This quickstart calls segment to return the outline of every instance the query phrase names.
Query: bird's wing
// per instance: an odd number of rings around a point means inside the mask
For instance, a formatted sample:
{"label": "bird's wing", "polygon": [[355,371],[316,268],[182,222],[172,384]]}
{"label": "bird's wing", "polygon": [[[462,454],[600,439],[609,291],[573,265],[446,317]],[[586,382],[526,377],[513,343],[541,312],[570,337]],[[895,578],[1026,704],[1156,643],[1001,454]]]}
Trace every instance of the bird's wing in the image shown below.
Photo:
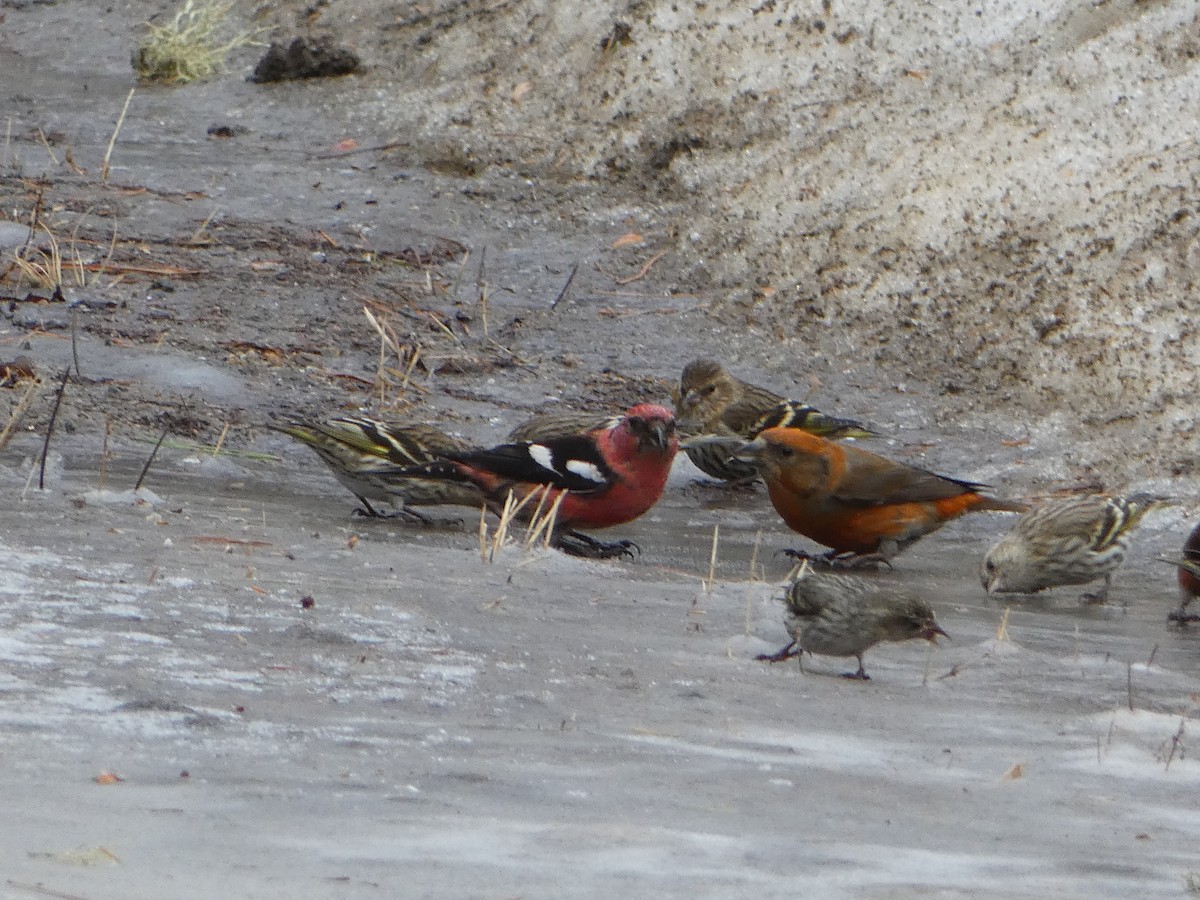
{"label": "bird's wing", "polygon": [[520,442],[448,456],[451,460],[492,474],[507,481],[549,485],[555,488],[580,493],[592,493],[608,489],[617,477],[600,452],[595,441],[587,435],[575,435],[538,442]]}
{"label": "bird's wing", "polygon": [[954,497],[966,492],[986,491],[986,485],[942,476],[926,470],[898,463],[857,448],[847,446],[842,448],[846,457],[846,468],[833,493],[841,501],[862,505],[884,505],[897,503],[930,501]]}
{"label": "bird's wing", "polygon": [[755,435],[754,427],[764,415],[764,414],[784,401],[784,398],[764,388],[742,382],[743,390],[739,399],[728,406],[721,416],[721,423],[733,432],[750,438]]}

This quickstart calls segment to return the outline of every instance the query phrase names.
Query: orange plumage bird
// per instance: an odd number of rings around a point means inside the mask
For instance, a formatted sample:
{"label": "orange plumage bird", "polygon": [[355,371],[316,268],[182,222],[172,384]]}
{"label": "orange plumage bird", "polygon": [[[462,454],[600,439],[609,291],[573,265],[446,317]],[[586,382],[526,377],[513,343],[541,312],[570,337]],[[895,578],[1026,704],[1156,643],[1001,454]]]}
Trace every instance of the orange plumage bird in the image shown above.
{"label": "orange plumage bird", "polygon": [[[917,540],[967,512],[989,510],[1021,512],[1027,505],[984,495],[987,485],[945,477],[849,445],[839,444],[794,428],[771,428],[743,447],[740,454],[756,462],[774,506],[789,528],[832,549],[822,557],[827,562],[847,563],[886,562]],[[791,555],[806,556],[792,550]]]}

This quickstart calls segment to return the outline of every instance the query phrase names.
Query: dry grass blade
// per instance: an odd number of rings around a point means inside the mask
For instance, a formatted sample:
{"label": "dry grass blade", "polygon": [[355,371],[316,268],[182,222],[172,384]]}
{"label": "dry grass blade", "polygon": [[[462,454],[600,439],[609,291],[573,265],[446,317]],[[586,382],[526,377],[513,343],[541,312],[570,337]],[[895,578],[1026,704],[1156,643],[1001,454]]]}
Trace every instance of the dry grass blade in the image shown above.
{"label": "dry grass blade", "polygon": [[187,0],[167,25],[146,24],[147,36],[132,55],[131,64],[139,80],[166,83],[183,83],[209,77],[222,71],[228,54],[237,48],[258,44],[255,31],[240,31],[222,42],[217,35],[233,6],[231,0]]}
{"label": "dry grass blade", "polygon": [[704,584],[705,594],[711,594],[715,583],[715,569],[717,560],[719,539],[719,524],[714,524],[710,555],[708,574]]}
{"label": "dry grass blade", "polygon": [[14,264],[17,271],[24,280],[36,287],[49,291],[59,289],[62,283],[63,261],[58,240],[49,227],[39,220],[38,224],[48,237],[50,249],[48,253],[40,248],[24,248],[24,252],[18,251],[14,258]]}
{"label": "dry grass blade", "polygon": [[0,433],[0,450],[4,449],[10,440],[33,401],[34,396],[43,383],[40,379],[34,379],[27,387],[11,411],[8,420]]}
{"label": "dry grass blade", "polygon": [[112,153],[135,92],[137,88],[131,88],[119,115],[105,152],[101,168],[101,182],[107,183],[110,170],[110,162]]}
{"label": "dry grass blade", "polygon": [[757,529],[749,563],[749,568],[748,577],[752,581],[761,576],[756,574],[758,556],[760,551],[761,541],[763,533],[762,529]]}
{"label": "dry grass blade", "polygon": [[1011,607],[1006,607],[1003,611],[1001,619],[996,631],[995,640],[999,642],[1005,642],[1010,640],[1007,627],[1009,616],[1011,611]]}
{"label": "dry grass blade", "polygon": [[543,547],[549,548],[554,533],[559,510],[567,493],[560,491],[546,509],[545,502],[550,493],[549,489],[544,488],[538,491],[539,495],[538,503],[530,520],[524,543],[524,548],[529,550],[541,540]]}

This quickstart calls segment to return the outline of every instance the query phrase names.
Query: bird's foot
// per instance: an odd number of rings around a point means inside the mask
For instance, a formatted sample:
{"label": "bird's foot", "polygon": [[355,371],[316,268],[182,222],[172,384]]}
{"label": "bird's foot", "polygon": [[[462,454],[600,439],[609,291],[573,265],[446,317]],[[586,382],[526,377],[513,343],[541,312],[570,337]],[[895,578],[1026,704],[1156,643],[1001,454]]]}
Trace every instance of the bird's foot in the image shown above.
{"label": "bird's foot", "polygon": [[392,511],[379,511],[364,502],[364,507],[356,508],[351,512],[353,516],[371,519],[392,520],[399,520],[411,524],[418,524],[429,526],[437,524],[435,521],[411,508],[407,507],[401,507]]}
{"label": "bird's foot", "polygon": [[772,663],[783,662],[791,658],[801,655],[803,651],[794,641],[775,653],[769,654],[760,654],[755,657],[755,661],[762,661]]}
{"label": "bird's foot", "polygon": [[1190,624],[1196,623],[1200,623],[1200,615],[1186,612],[1186,607],[1182,607],[1169,613],[1167,617],[1168,622],[1172,622],[1181,627],[1185,627]]}
{"label": "bird's foot", "polygon": [[1107,603],[1108,599],[1108,593],[1106,588],[1095,592],[1086,592],[1081,594],[1079,599],[1082,605],[1089,606],[1101,605]]}
{"label": "bird's foot", "polygon": [[632,559],[641,554],[641,548],[631,540],[622,540],[611,542],[605,542],[578,531],[569,530],[560,535],[555,543],[556,547],[568,555],[593,559],[607,559],[627,556]]}
{"label": "bird's foot", "polygon": [[820,567],[832,569],[854,569],[877,568],[881,563],[892,570],[892,565],[887,557],[879,553],[863,554],[848,552],[829,551],[815,555],[802,550],[790,549],[779,550],[777,555],[783,555],[798,562],[807,561],[815,567]]}
{"label": "bird's foot", "polygon": [[361,506],[352,510],[352,516],[356,517],[371,518],[387,518],[388,516],[378,511],[363,497],[358,497]]}
{"label": "bird's foot", "polygon": [[871,680],[869,675],[861,668],[855,672],[842,673],[841,677],[850,680],[858,680],[867,681]]}

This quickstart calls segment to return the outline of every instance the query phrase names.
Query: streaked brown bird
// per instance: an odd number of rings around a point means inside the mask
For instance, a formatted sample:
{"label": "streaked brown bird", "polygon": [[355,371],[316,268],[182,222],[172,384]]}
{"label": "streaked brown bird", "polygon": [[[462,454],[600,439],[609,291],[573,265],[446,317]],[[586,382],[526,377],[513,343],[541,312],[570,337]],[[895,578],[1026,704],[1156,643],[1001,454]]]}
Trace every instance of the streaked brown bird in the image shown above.
{"label": "streaked brown bird", "polygon": [[[753,439],[766,429],[779,427],[794,428],[831,439],[872,437],[878,435],[859,422],[827,415],[812,407],[737,378],[715,360],[699,359],[690,363],[684,368],[674,399],[679,427],[684,435],[708,435],[731,436]],[[755,467],[741,459],[719,443],[702,443],[691,447],[685,446],[685,452],[696,467],[714,478],[732,482],[746,481],[755,478]]]}
{"label": "streaked brown bird", "polygon": [[296,421],[286,425],[269,427],[287,434],[309,447],[326,463],[337,479],[360,500],[363,515],[384,517],[369,501],[392,503],[398,515],[411,521],[429,522],[427,518],[411,507],[442,505],[454,505],[480,508],[484,502],[483,493],[477,486],[416,477],[398,479],[392,474],[398,466],[409,467],[427,464],[447,454],[467,452],[468,445],[429,425],[391,422],[358,416],[343,416],[317,420]]}
{"label": "streaked brown bird", "polygon": [[[957,517],[972,511],[1025,511],[1026,504],[985,496],[986,485],[945,477],[849,445],[839,444],[790,427],[764,430],[755,440],[743,445],[739,453],[756,464],[765,482],[772,504],[789,528],[831,549],[821,559],[826,562],[847,565],[887,562],[903,549]],[[789,551],[789,556],[806,557],[803,552]]]}
{"label": "streaked brown bird", "polygon": [[948,636],[936,621],[933,610],[925,600],[879,581],[850,575],[811,572],[803,563],[800,572],[788,588],[786,595],[785,624],[793,641],[776,653],[759,655],[757,660],[778,662],[798,656],[803,667],[802,653],[858,658],[858,670],[843,677],[869,680],[863,665],[863,654],[875,644],[885,641],[901,642],[912,639],[924,639],[936,644],[937,635]]}
{"label": "streaked brown bird", "polygon": [[1178,567],[1177,577],[1180,590],[1180,605],[1176,610],[1168,614],[1168,620],[1183,625],[1200,621],[1200,615],[1186,613],[1189,604],[1200,595],[1200,523],[1192,531],[1184,545],[1180,557],[1158,557],[1162,561],[1170,563]]}
{"label": "streaked brown bird", "polygon": [[1145,514],[1159,503],[1148,494],[1137,494],[1126,497],[1094,494],[1075,496],[1046,502],[1027,513],[986,554],[981,569],[981,583],[988,593],[1033,593],[1056,586],[1086,584],[1102,578],[1105,582],[1099,590],[1081,596],[1088,603],[1105,603],[1113,575],[1125,559],[1131,535]]}

